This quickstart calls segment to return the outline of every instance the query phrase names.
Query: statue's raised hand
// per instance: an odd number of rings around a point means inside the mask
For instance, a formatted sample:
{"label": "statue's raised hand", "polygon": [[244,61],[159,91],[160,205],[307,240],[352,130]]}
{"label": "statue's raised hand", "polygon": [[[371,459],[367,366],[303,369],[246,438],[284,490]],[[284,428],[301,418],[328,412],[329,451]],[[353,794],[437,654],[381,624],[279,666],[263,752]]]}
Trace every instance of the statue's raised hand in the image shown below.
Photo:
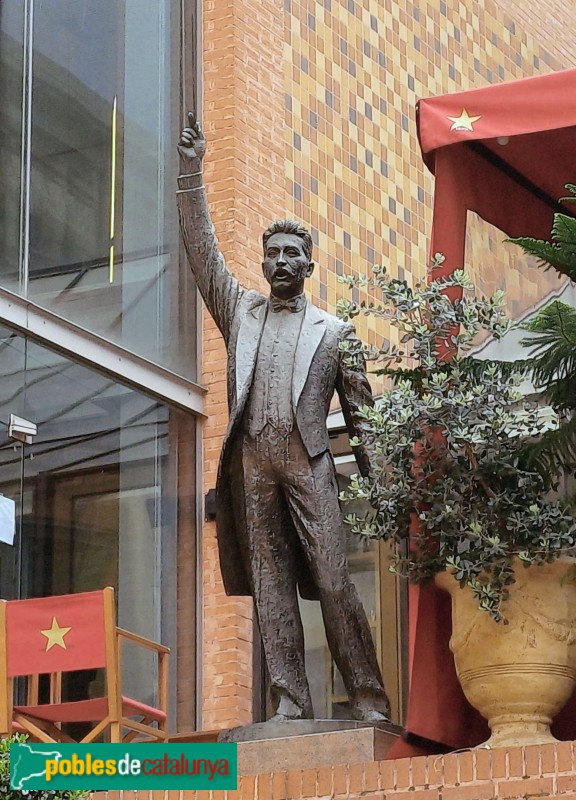
{"label": "statue's raised hand", "polygon": [[178,145],[178,150],[182,158],[187,160],[198,159],[201,163],[206,151],[206,140],[197,120],[194,112],[188,112],[188,127],[183,128]]}

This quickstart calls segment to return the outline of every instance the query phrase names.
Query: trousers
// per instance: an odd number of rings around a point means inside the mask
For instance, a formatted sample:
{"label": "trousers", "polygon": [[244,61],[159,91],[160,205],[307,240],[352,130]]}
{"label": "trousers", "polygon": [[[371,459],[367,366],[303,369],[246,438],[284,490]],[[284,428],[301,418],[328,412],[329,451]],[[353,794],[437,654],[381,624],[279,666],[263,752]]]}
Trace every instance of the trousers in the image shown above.
{"label": "trousers", "polygon": [[245,557],[270,679],[272,699],[275,708],[284,694],[301,710],[303,717],[313,717],[312,701],[304,664],[304,639],[297,594],[297,560],[304,557],[318,590],[328,644],[342,677],[352,703],[368,701],[372,707],[389,714],[389,704],[385,692],[367,619],[356,589],[351,579],[346,557],[344,525],[338,499],[338,488],[332,454],[328,451],[310,459],[296,428],[287,434],[281,434],[268,425],[254,438],[247,433],[241,434],[240,451],[244,488],[244,508],[238,510],[245,515],[246,527]]}

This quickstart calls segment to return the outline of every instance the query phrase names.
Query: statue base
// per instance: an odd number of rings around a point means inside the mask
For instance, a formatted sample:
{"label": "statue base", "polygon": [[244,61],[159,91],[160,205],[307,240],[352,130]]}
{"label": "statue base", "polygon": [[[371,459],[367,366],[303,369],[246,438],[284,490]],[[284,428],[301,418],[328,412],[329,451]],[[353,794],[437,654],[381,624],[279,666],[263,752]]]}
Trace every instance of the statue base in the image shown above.
{"label": "statue base", "polygon": [[238,775],[316,768],[338,764],[350,764],[382,760],[401,734],[401,727],[391,724],[375,724],[346,720],[288,720],[277,722],[264,722],[221,731],[218,737],[218,742],[238,742]]}

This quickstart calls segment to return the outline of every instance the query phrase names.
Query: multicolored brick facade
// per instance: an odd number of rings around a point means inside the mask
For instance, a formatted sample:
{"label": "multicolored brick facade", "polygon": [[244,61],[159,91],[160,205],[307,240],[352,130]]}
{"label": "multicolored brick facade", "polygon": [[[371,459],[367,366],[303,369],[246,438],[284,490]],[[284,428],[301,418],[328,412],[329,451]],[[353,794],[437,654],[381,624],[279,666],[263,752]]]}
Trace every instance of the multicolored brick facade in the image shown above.
{"label": "multicolored brick facade", "polygon": [[[422,162],[416,136],[415,108],[417,99],[574,66],[576,55],[566,49],[559,58],[553,37],[522,28],[515,18],[517,3],[471,2],[386,2],[335,0],[316,2],[285,2],[285,123],[287,189],[291,212],[311,227],[316,243],[317,269],[311,280],[311,292],[320,305],[333,311],[343,288],[336,283],[339,273],[367,274],[374,263],[384,264],[392,276],[416,281],[425,275],[431,217],[433,179]],[[374,318],[360,318],[356,328],[365,340],[377,345],[386,334]],[[554,19],[553,2],[547,13]],[[505,274],[498,263],[495,272]]]}
{"label": "multicolored brick facade", "polygon": [[[227,263],[245,285],[262,288],[260,234],[273,217],[296,216],[312,229],[317,267],[308,287],[316,303],[333,313],[342,290],[336,279],[343,273],[365,274],[374,262],[386,264],[391,274],[414,282],[424,276],[434,181],[422,163],[416,138],[415,105],[419,98],[576,66],[576,57],[571,36],[576,24],[576,6],[561,0],[542,0],[536,6],[513,0],[312,0],[205,0],[203,9],[204,71],[204,128],[210,142],[206,178],[214,222]],[[206,523],[203,530],[202,569],[202,728],[211,729],[250,722],[252,714],[252,612],[250,599],[225,597],[220,578],[213,523]],[[215,485],[218,457],[227,419],[224,348],[212,321],[205,315],[203,381],[208,388],[207,419],[203,432],[205,493]],[[357,329],[364,339],[375,344],[389,333],[371,320],[360,318]],[[477,230],[475,246],[495,273],[491,232]],[[178,688],[182,709],[195,684],[182,680]]]}

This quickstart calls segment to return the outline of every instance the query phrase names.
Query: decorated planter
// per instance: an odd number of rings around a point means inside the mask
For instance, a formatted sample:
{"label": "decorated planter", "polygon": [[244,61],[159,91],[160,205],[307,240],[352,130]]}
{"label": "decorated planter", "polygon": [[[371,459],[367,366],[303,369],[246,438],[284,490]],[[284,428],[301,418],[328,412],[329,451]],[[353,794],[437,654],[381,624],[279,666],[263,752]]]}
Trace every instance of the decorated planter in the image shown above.
{"label": "decorated planter", "polygon": [[515,570],[516,580],[502,609],[507,624],[495,621],[489,614],[479,610],[478,601],[467,586],[462,589],[449,571],[436,575],[436,585],[450,593],[452,600],[452,633],[450,648],[454,655],[457,674],[466,698],[488,721],[492,734],[483,747],[512,746],[538,744],[555,741],[550,731],[551,722],[572,694],[576,684],[576,560],[564,558],[553,563],[525,568],[516,559]]}

